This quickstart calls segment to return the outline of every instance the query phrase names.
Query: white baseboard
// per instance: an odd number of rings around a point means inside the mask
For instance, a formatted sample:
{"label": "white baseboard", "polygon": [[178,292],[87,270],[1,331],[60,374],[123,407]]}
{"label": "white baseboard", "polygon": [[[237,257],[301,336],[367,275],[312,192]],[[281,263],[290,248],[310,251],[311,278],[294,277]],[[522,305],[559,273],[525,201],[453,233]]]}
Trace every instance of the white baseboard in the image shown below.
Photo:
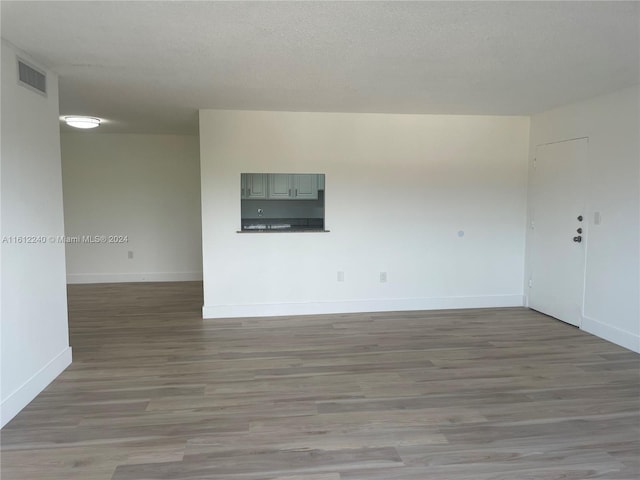
{"label": "white baseboard", "polygon": [[23,409],[59,375],[72,363],[72,347],[67,347],[61,353],[56,356],[30,378],[21,386],[5,398],[0,405],[0,428],[2,427],[18,414]]}
{"label": "white baseboard", "polygon": [[201,281],[203,277],[202,272],[162,272],[158,273],[130,273],[92,274],[67,274],[67,284],[109,283],[146,282],[160,282],[183,281]]}
{"label": "white baseboard", "polygon": [[609,341],[623,347],[635,352],[640,353],[640,335],[637,333],[630,332],[585,316],[582,321],[581,329],[589,333]]}
{"label": "white baseboard", "polygon": [[511,307],[523,306],[523,295],[497,295],[495,296],[460,297],[424,298],[388,299],[357,300],[349,301],[294,303],[233,305],[204,305],[203,310],[203,318],[267,317],[274,316],[370,312],[397,311],[406,311],[448,309]]}

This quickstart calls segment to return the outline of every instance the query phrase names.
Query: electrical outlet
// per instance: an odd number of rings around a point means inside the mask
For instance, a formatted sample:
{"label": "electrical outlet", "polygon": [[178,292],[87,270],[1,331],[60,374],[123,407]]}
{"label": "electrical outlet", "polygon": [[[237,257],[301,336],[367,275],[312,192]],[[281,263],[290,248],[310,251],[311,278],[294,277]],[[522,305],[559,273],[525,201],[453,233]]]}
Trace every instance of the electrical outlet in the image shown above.
{"label": "electrical outlet", "polygon": [[386,283],[387,281],[387,272],[380,272],[379,279],[380,282],[382,283]]}
{"label": "electrical outlet", "polygon": [[337,274],[337,281],[340,282],[344,282],[344,272],[342,271],[338,271]]}
{"label": "electrical outlet", "polygon": [[134,256],[133,251],[128,251],[128,259],[133,259]]}

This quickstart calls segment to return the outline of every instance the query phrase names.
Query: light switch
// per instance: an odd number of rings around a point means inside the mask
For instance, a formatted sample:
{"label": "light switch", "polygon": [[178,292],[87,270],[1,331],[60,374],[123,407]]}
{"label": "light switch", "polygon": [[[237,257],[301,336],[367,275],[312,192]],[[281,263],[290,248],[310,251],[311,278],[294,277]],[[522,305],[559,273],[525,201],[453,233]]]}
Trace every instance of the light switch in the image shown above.
{"label": "light switch", "polygon": [[601,216],[600,212],[594,212],[594,225],[600,225],[601,223]]}

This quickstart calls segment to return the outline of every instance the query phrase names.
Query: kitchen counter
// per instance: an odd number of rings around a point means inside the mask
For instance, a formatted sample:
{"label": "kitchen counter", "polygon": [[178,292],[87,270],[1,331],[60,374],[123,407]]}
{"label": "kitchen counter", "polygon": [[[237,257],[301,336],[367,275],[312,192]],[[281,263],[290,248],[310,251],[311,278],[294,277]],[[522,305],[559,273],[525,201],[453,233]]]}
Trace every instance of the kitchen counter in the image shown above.
{"label": "kitchen counter", "polygon": [[262,229],[240,230],[235,233],[249,234],[254,233],[306,233],[328,233],[331,231],[322,229],[302,228],[291,228],[287,229]]}
{"label": "kitchen counter", "polygon": [[271,219],[263,218],[243,218],[241,230],[237,233],[266,233],[289,232],[325,232],[324,225],[324,219],[320,218],[275,218]]}

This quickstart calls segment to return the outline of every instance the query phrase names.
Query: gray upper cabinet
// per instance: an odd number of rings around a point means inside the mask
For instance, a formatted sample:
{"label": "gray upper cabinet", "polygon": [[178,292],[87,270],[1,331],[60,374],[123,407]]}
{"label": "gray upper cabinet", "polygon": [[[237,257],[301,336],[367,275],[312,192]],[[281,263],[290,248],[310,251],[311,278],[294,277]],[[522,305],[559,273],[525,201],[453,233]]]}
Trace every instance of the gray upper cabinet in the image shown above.
{"label": "gray upper cabinet", "polygon": [[268,174],[268,182],[269,186],[268,199],[293,199],[293,182],[292,175],[288,174]]}
{"label": "gray upper cabinet", "polygon": [[323,175],[313,174],[261,174],[247,173],[241,175],[241,199],[248,199],[291,200],[317,200],[320,182],[324,180]]}
{"label": "gray upper cabinet", "polygon": [[299,199],[312,199],[314,200],[318,198],[318,175],[314,174],[297,174],[293,175],[293,188],[294,198]]}
{"label": "gray upper cabinet", "polygon": [[316,200],[318,197],[318,174],[268,174],[268,182],[269,186],[268,195],[268,199],[279,199]]}
{"label": "gray upper cabinet", "polygon": [[267,180],[268,174],[241,174],[241,199],[267,199]]}

